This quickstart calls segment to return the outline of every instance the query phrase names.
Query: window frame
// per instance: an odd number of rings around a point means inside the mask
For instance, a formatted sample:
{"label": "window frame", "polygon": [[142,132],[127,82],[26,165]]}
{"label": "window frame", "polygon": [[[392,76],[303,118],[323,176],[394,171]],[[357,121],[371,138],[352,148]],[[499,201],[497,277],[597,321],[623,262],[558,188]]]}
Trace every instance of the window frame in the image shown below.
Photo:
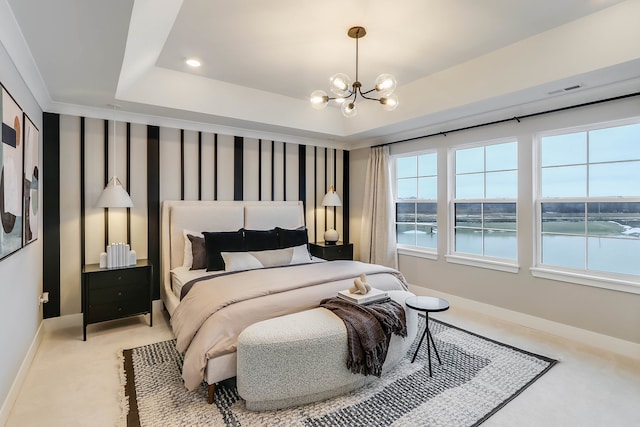
{"label": "window frame", "polygon": [[[438,259],[438,246],[440,242],[440,234],[437,235],[438,242],[435,248],[410,245],[397,242],[397,203],[435,203],[436,207],[436,217],[439,209],[439,198],[438,183],[439,179],[438,156],[439,154],[436,148],[429,149],[414,151],[398,154],[391,155],[391,172],[394,216],[393,218],[394,232],[398,254],[406,255],[434,260]],[[398,176],[397,163],[398,159],[412,157],[416,157],[432,154],[436,156],[436,173],[434,176],[436,179],[436,199],[398,199]],[[438,233],[441,233],[439,221],[436,221]],[[420,224],[416,222],[413,224]]]}
{"label": "window frame", "polygon": [[[516,142],[516,169],[503,169],[499,171],[515,170],[518,180],[516,187],[517,191],[520,179],[519,160],[520,141],[514,136],[506,137],[453,146],[448,148],[448,175],[447,179],[448,197],[448,220],[447,241],[448,249],[445,258],[448,262],[452,263],[513,273],[518,273],[520,268],[518,260],[519,254],[518,248],[519,240],[519,223],[518,219],[519,213],[519,190],[514,198],[456,198],[456,151]],[[514,259],[493,257],[485,255],[471,254],[455,251],[455,241],[456,221],[455,210],[456,204],[471,203],[484,205],[492,203],[513,203],[516,207],[516,226],[514,231],[516,235],[516,253]],[[485,154],[483,169],[484,188],[486,196],[486,156]],[[483,224],[482,229],[485,229]]]}
{"label": "window frame", "polygon": [[[533,226],[535,235],[532,267],[530,268],[531,274],[535,277],[572,283],[588,286],[640,294],[640,276],[593,270],[588,270],[588,264],[585,264],[585,270],[542,263],[542,241],[543,237],[542,224],[542,204],[547,203],[614,203],[619,202],[640,203],[640,196],[629,197],[621,196],[596,196],[592,197],[588,196],[589,180],[589,149],[587,138],[587,157],[585,162],[576,165],[585,165],[587,172],[586,181],[587,195],[583,197],[542,197],[542,138],[575,133],[588,132],[636,124],[640,124],[640,117],[608,121],[546,131],[536,133],[533,138],[534,154],[534,164],[532,169],[534,189],[533,188],[534,202]],[[618,160],[616,161],[596,162],[592,164],[602,164],[623,163],[631,160]],[[585,230],[584,239],[588,242],[588,226],[585,222]],[[588,243],[585,248],[585,262],[588,262]]]}

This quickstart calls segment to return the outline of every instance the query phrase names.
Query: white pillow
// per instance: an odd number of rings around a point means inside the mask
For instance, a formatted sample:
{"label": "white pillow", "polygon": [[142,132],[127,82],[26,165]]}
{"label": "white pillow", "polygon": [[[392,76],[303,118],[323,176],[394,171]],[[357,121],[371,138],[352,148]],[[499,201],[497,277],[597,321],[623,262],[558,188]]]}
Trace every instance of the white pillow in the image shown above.
{"label": "white pillow", "polygon": [[245,252],[220,252],[225,264],[225,271],[238,271],[280,266],[300,264],[312,262],[308,250],[307,245],[301,245],[299,246],[282,249]]}
{"label": "white pillow", "polygon": [[187,235],[192,235],[192,236],[204,238],[204,235],[201,233],[195,232],[185,229],[183,230],[184,242],[183,265],[187,270],[191,269],[193,262],[192,244]]}

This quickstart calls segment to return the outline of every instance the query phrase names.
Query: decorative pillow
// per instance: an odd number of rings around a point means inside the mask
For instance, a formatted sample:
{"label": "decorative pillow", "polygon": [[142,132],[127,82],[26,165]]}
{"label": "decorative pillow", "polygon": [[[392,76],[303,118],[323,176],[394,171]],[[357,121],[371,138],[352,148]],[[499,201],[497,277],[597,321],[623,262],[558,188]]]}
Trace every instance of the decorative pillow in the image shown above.
{"label": "decorative pillow", "polygon": [[207,261],[207,271],[215,271],[224,270],[225,267],[221,252],[240,252],[246,250],[243,233],[240,229],[239,231],[229,232],[203,232],[205,242]]}
{"label": "decorative pillow", "polygon": [[276,226],[277,235],[278,233],[279,248],[284,248],[295,247],[301,245],[308,245],[308,233],[306,228],[307,227],[303,226],[295,229],[284,229]]}
{"label": "decorative pillow", "polygon": [[279,248],[277,229],[267,230],[251,230],[241,229],[244,233],[245,244],[247,251],[252,251],[273,250]]}
{"label": "decorative pillow", "polygon": [[306,245],[299,246],[282,249],[258,251],[240,252],[222,252],[221,255],[224,260],[225,267],[225,271],[238,271],[290,265],[301,264],[310,262],[310,256]]}
{"label": "decorative pillow", "polygon": [[188,269],[193,270],[203,269],[207,268],[207,254],[205,245],[205,241],[204,237],[195,236],[188,234],[187,237],[191,244],[192,250],[192,266]]}
{"label": "decorative pillow", "polygon": [[202,244],[204,247],[204,236],[200,233],[185,229],[183,230],[184,242],[183,265],[187,270],[191,269],[193,261],[192,245],[190,241],[187,236],[190,235],[202,238]]}

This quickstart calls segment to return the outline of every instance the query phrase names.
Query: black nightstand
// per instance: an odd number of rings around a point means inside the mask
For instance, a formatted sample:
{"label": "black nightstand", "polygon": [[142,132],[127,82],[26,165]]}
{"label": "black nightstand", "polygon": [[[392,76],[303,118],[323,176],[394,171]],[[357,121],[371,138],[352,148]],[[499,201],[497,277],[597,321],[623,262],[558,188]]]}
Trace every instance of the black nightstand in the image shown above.
{"label": "black nightstand", "polygon": [[113,269],[100,268],[98,264],[85,265],[82,271],[82,298],[83,320],[83,340],[86,340],[86,327],[90,324],[142,314],[149,314],[149,326],[152,326],[152,293],[151,289],[153,269],[151,264],[146,260],[139,260],[135,265]]}
{"label": "black nightstand", "polygon": [[309,243],[311,255],[327,260],[353,260],[353,244],[349,243],[337,242],[337,244],[327,244],[323,242],[318,242],[314,243]]}

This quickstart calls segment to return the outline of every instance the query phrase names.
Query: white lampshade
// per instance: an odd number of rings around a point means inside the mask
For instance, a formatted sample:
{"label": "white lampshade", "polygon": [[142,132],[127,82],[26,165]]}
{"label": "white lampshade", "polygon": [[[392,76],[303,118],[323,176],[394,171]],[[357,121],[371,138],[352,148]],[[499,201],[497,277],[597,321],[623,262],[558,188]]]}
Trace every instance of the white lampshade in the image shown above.
{"label": "white lampshade", "polygon": [[126,190],[122,186],[120,182],[115,175],[108,183],[100,195],[96,203],[96,207],[115,208],[128,208],[133,207],[133,202]]}
{"label": "white lampshade", "polygon": [[325,195],[322,201],[322,205],[325,206],[342,206],[340,198],[335,191],[334,187],[332,186],[331,186],[328,191]]}

